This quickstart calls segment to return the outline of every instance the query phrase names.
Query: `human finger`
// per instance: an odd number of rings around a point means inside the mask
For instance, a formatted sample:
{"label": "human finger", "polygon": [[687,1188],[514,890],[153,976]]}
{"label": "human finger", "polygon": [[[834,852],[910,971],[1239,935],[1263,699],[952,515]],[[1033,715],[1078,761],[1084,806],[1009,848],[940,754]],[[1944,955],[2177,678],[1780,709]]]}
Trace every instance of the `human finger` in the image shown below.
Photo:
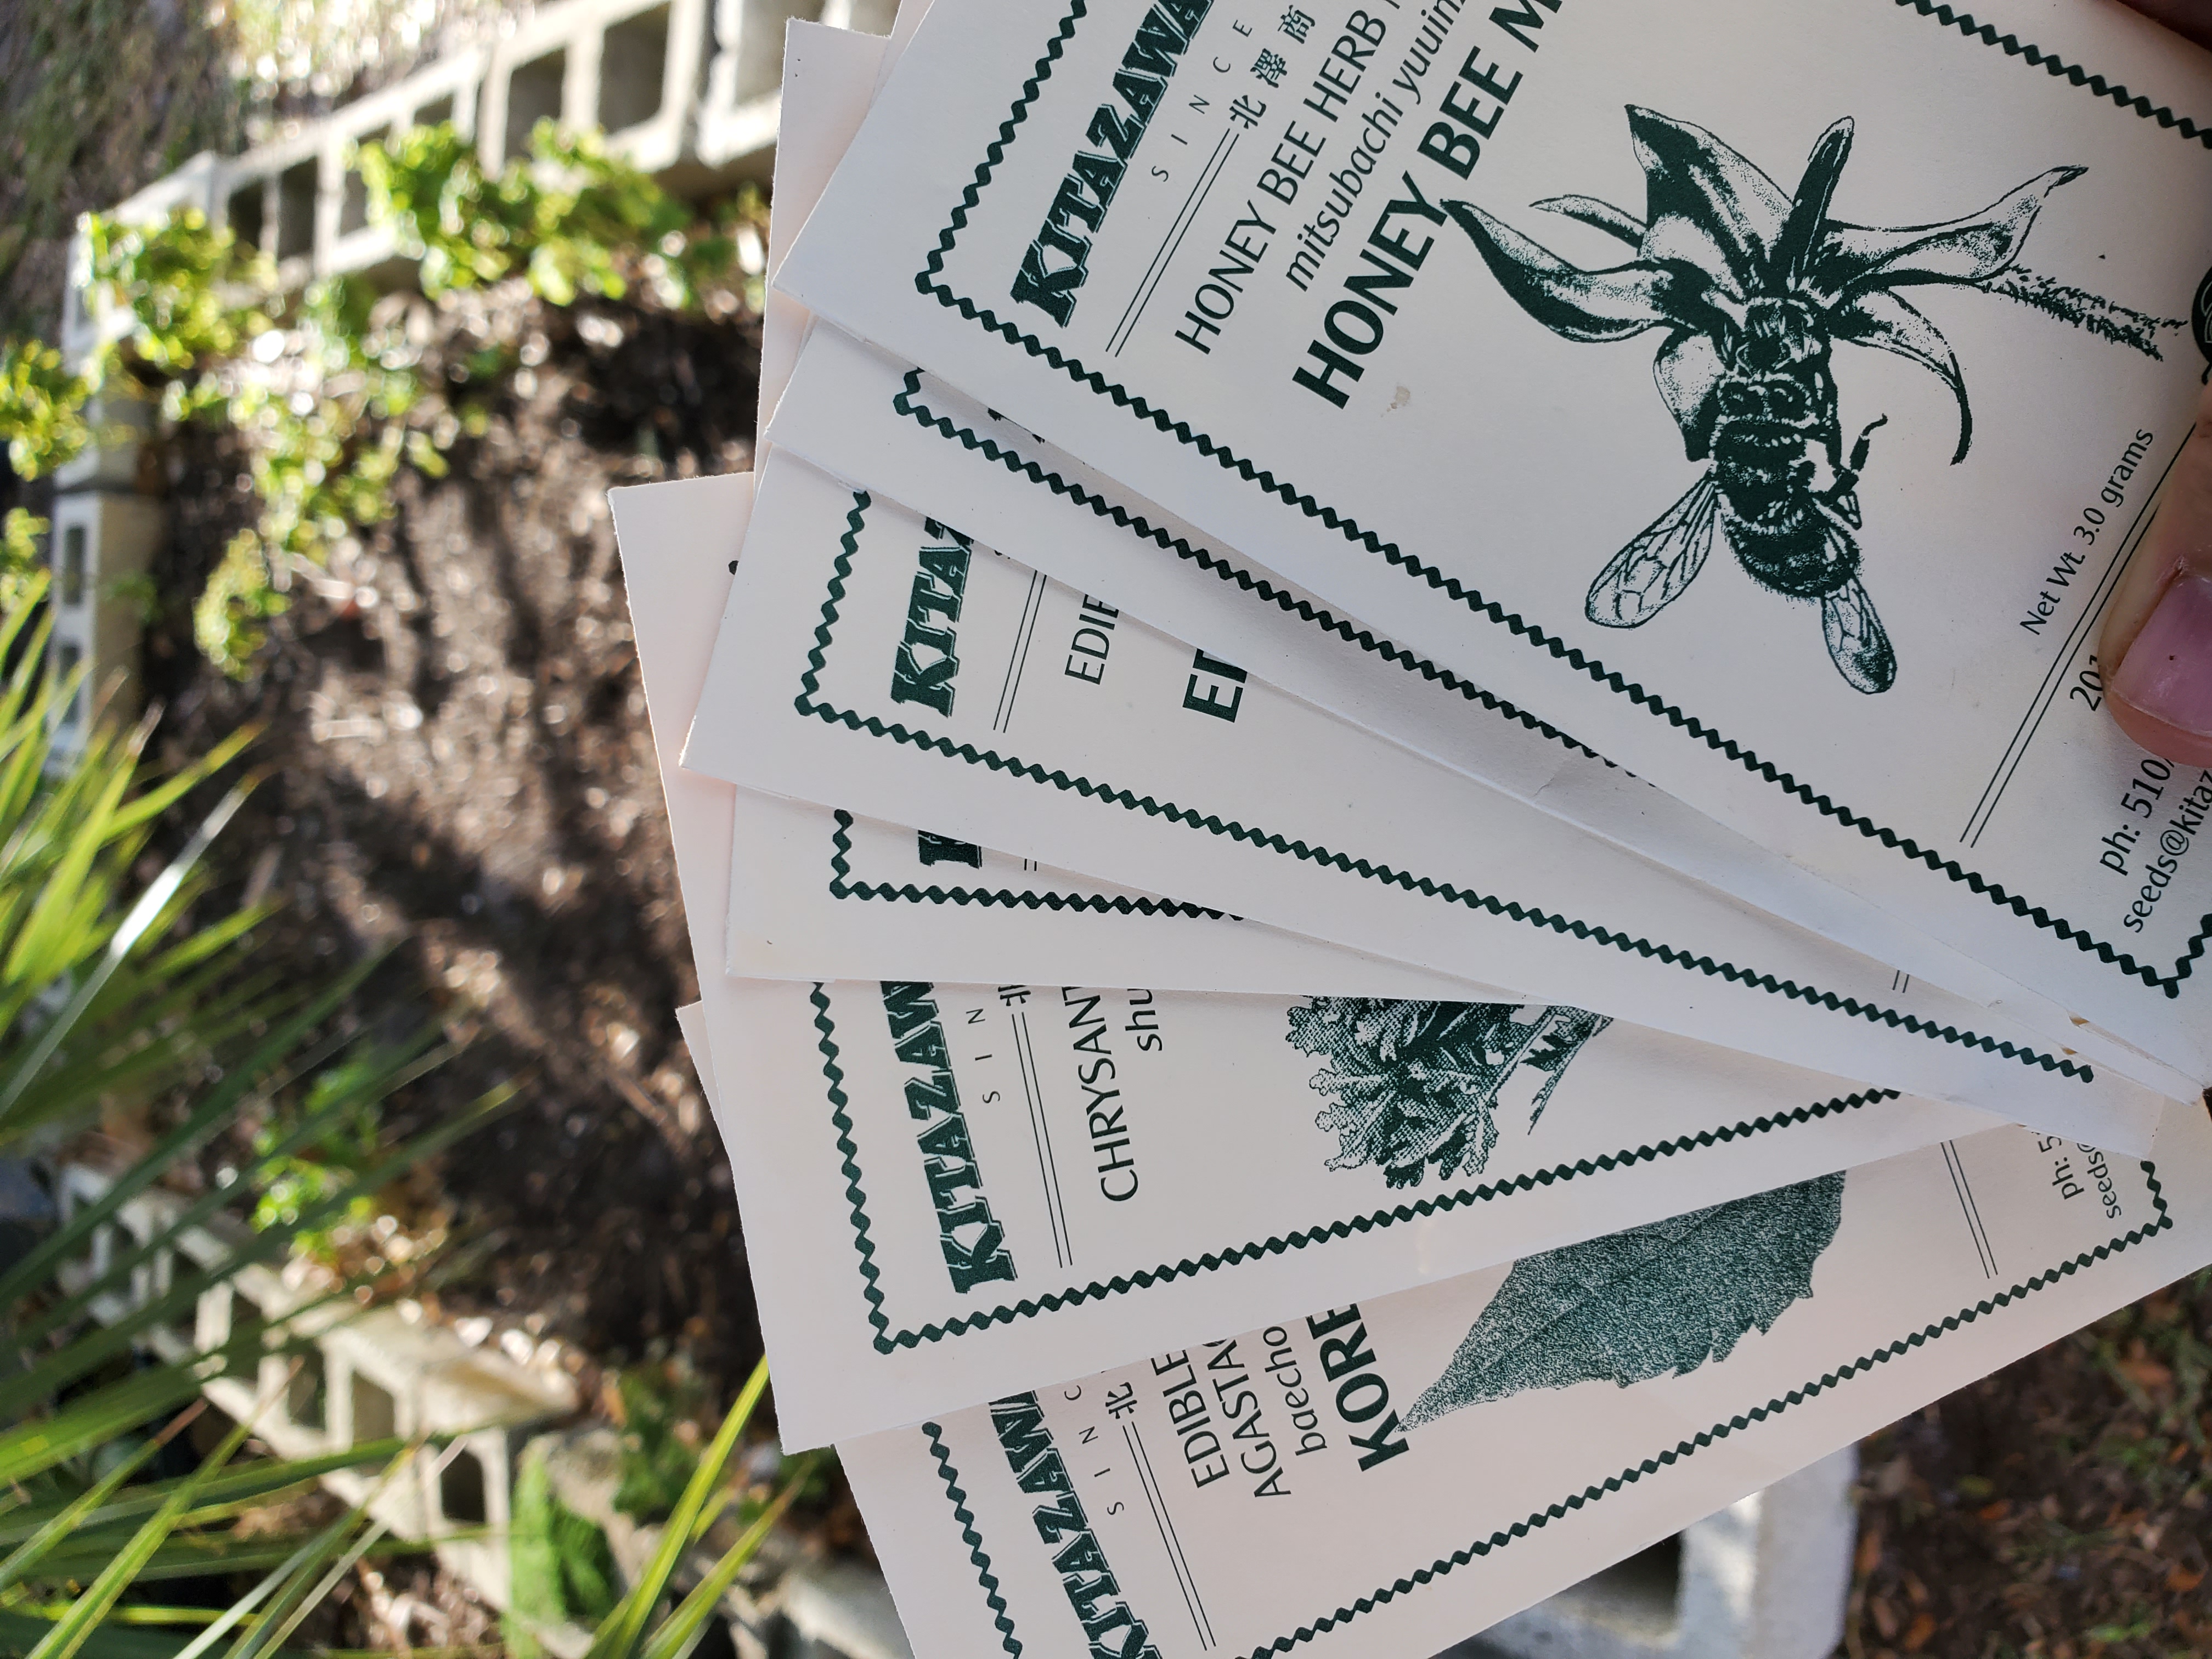
{"label": "human finger", "polygon": [[2201,45],[2212,46],[2212,0],[2126,0],[2135,9]]}
{"label": "human finger", "polygon": [[2208,386],[2192,431],[2174,465],[2163,501],[2107,611],[2100,640],[2098,660],[2111,712],[2130,738],[2160,756],[2189,765],[2212,766],[2212,386]]}

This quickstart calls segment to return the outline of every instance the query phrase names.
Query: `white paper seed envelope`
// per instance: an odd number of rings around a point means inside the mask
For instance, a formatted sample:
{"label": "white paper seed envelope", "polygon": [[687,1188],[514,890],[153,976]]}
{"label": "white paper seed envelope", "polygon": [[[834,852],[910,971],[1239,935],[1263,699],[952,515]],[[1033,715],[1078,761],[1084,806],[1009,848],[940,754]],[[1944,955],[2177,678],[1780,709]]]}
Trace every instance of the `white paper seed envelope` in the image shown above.
{"label": "white paper seed envelope", "polygon": [[1628,848],[1862,952],[1966,997],[2177,1099],[2196,1093],[2194,1080],[2068,1015],[2063,1007],[1886,915],[1871,903],[1764,849],[1448,669],[1330,610],[1310,595],[1205,543],[1191,529],[947,386],[824,324],[813,330],[770,431],[779,442],[836,475],[959,528],[1024,563],[1241,665],[1255,676]]}
{"label": "white paper seed envelope", "polygon": [[2198,1267],[2212,1254],[2212,1129],[2200,1107],[2173,1106],[2160,1127],[2156,1164],[2114,1159],[2006,1128],[1391,1298],[1328,1309],[838,1448],[919,1659],[1198,1659],[1202,1654],[1420,1659]]}
{"label": "white paper seed envelope", "polygon": [[938,526],[836,483],[786,452],[768,465],[685,763],[751,787],[830,801],[1185,901],[1297,929],[1449,974],[1863,1081],[2057,1125],[2098,1144],[2144,1146],[2154,1109],[2147,1092],[1965,1003],[1630,854],[1279,691]]}
{"label": "white paper seed envelope", "polygon": [[[648,485],[611,492],[682,884],[703,981],[708,974],[803,980],[930,978],[976,983],[1055,980],[1186,989],[1382,996],[1483,997],[1486,987],[996,853],[988,848],[730,785],[677,766],[751,509],[750,474]],[[727,911],[726,958],[716,937]]]}
{"label": "white paper seed envelope", "polygon": [[[2069,1015],[2064,1009],[1717,823],[1464,679],[1199,539],[1191,528],[949,386],[826,325],[811,331],[811,313],[777,291],[763,325],[763,409],[775,410],[763,441],[786,442],[825,471],[973,534],[1026,563],[1184,639],[1203,640],[1261,678],[1637,851],[1866,954],[1985,1005],[2178,1099],[2194,1092],[2194,1081]],[[786,41],[785,90],[804,110],[780,135],[772,271],[849,144],[893,56],[868,38],[794,22]],[[785,398],[805,333],[808,338],[793,396]]]}
{"label": "white paper seed envelope", "polygon": [[1288,999],[1048,986],[732,984],[709,1039],[728,1080],[723,1120],[753,1249],[750,1266],[779,1390],[779,1428],[789,1449],[883,1429],[1310,1308],[1396,1290],[1991,1127],[1990,1114],[1897,1097],[1550,1005],[1326,997]]}
{"label": "white paper seed envelope", "polygon": [[2196,967],[2212,930],[2212,856],[2194,853],[2206,780],[2145,760],[2104,719],[2091,649],[2097,614],[2185,431],[2202,363],[2186,325],[2212,249],[2212,70],[2201,53],[2100,0],[1998,0],[1968,19],[1921,5],[1708,0],[1659,11],[1605,1],[1247,15],[1203,0],[1077,0],[1037,11],[994,0],[942,0],[920,28],[781,273],[785,289],[817,313],[927,368],[1332,603],[1565,730],[1741,832],[2004,971],[2197,1079],[2212,1075],[2212,1000]]}
{"label": "white paper seed envelope", "polygon": [[[875,1430],[1307,1305],[1392,1290],[1989,1127],[1985,1114],[1899,1097],[1565,1009],[1438,1000],[1385,1002],[1358,996],[1264,998],[1012,985],[768,985],[722,975],[701,961],[702,1003],[679,1012],[736,1170],[750,1237],[766,1242],[750,1262],[784,1395],[783,1432],[793,1446]],[[727,866],[713,856],[734,789],[674,769],[672,741],[704,666],[730,526],[743,529],[749,479],[658,485],[617,495],[626,579],[687,903],[712,916]],[[1387,1076],[1412,1090],[1395,1102],[1376,1091]]]}

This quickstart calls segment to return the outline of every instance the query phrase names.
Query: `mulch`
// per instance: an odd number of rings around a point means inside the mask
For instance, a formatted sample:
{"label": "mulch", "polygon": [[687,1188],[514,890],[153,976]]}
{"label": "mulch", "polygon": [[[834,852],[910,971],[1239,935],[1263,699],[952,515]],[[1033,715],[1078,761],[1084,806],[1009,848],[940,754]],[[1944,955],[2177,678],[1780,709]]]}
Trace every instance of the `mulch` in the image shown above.
{"label": "mulch", "polygon": [[1845,1648],[1851,1659],[1915,1654],[1952,1659],[2148,1659],[2211,1652],[2212,1443],[2206,1383],[2212,1374],[2212,1272],[2166,1290],[1948,1397],[1869,1440],[1861,1449],[1860,1539]]}

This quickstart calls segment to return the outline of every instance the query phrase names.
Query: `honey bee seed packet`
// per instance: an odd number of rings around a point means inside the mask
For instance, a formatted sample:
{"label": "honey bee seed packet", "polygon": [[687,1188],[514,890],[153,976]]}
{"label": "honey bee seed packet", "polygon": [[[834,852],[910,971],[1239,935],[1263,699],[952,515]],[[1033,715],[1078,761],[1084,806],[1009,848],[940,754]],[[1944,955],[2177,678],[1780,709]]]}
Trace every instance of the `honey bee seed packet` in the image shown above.
{"label": "honey bee seed packet", "polygon": [[2186,431],[2197,388],[2212,194],[2212,68],[2202,54],[2118,7],[1999,0],[1969,19],[1939,6],[1710,0],[1657,13],[1603,0],[1264,9],[1220,0],[1073,0],[1032,12],[992,0],[942,0],[921,25],[779,274],[811,311],[946,380],[1326,601],[1558,727],[1737,830],[2198,1079],[2212,1074],[2212,994],[2197,967],[2212,927],[2212,858],[2195,851],[2212,781],[2136,751],[2102,714],[2095,624]]}
{"label": "honey bee seed packet", "polygon": [[1869,1083],[2035,1120],[2102,1145],[2144,1146],[2155,1109],[2149,1092],[1967,1004],[1566,826],[1524,804],[1251,679],[1239,666],[1144,626],[941,526],[854,491],[781,450],[770,455],[684,764],[747,786],[912,823],[1153,894],[1297,930],[1458,976]]}
{"label": "honey bee seed packet", "polygon": [[1399,646],[1272,574],[1209,546],[1187,526],[945,385],[824,324],[812,331],[770,434],[823,469],[963,529],[1047,574],[1182,638],[1209,640],[1215,653],[1259,678],[1610,841],[1878,960],[1985,1006],[2153,1089],[2180,1099],[2195,1091],[2190,1078],[2072,1017],[2059,1005],[1887,916],[1874,905],[1751,842],[1453,672]]}
{"label": "honey bee seed packet", "polygon": [[[2191,1079],[2071,1017],[2066,1010],[1715,822],[1454,673],[1336,613],[1299,589],[1210,547],[1187,526],[949,386],[826,325],[816,331],[799,302],[777,291],[763,325],[764,443],[786,442],[823,469],[964,529],[1027,563],[1183,638],[1202,638],[1261,678],[1639,852],[1892,965],[2011,1014],[2155,1089],[2185,1097]],[[860,95],[889,73],[890,52],[814,50],[840,31],[795,25],[786,48],[787,94],[812,97],[808,119],[781,134],[770,270],[811,209],[866,113]],[[797,396],[783,398],[799,362],[806,340]]]}
{"label": "honey bee seed packet", "polygon": [[[783,1431],[797,1445],[870,1431],[1233,1326],[1262,1307],[1289,1316],[1310,1299],[1392,1291],[1607,1229],[1798,1180],[1990,1126],[1988,1114],[1909,1098],[1627,1025],[1580,1009],[1524,1004],[1449,984],[1450,997],[1260,996],[942,982],[768,984],[721,975],[701,962],[702,1002],[678,1012],[732,1159],[757,1250],[751,1259],[783,1394]],[[651,487],[618,497],[626,578],[656,733],[682,729],[677,692],[702,675],[715,592],[729,581],[712,532],[688,536],[678,495],[742,526],[750,479]],[[681,775],[668,793],[687,904],[711,918],[728,865],[699,854],[737,790]]]}
{"label": "honey bee seed packet", "polygon": [[2196,1268],[2212,1253],[2212,1127],[2201,1107],[2175,1105],[2160,1125],[2155,1163],[2113,1158],[2015,1127],[2001,1128],[1381,1298],[1332,1306],[1182,1347],[1075,1382],[1013,1390],[985,1405],[838,1446],[919,1659],[1292,1654],[1421,1659],[2107,1312]]}

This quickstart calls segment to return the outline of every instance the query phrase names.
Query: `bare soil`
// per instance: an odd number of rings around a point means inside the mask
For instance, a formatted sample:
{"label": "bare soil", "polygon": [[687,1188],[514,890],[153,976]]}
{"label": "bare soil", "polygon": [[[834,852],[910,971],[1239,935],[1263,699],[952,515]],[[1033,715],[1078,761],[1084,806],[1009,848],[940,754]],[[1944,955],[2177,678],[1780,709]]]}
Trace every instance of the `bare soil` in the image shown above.
{"label": "bare soil", "polygon": [[1948,1659],[2149,1659],[2212,1653],[2212,1419],[2205,1392],[2212,1370],[2212,1273],[2201,1273],[1942,1400],[1863,1444],[1859,1552],[1845,1647],[1851,1659],[1918,1653]]}
{"label": "bare soil", "polygon": [[478,1312],[560,1336],[610,1364],[674,1345],[709,1376],[741,1379],[760,1351],[726,1164],[672,1014],[696,992],[605,491],[613,485],[749,465],[757,355],[755,323],[685,321],[621,307],[557,309],[511,296],[534,367],[513,375],[483,437],[457,442],[447,478],[404,477],[397,516],[295,591],[251,681],[228,682],[193,650],[188,605],[252,503],[232,441],[223,433],[189,432],[166,455],[173,534],[147,653],[147,688],[167,707],[160,739],[181,757],[246,721],[266,728],[252,755],[270,775],[226,840],[245,892],[288,901],[260,947],[309,977],[388,947],[394,955],[358,1000],[368,1014],[426,995],[477,1033],[467,1050],[409,1096],[404,1116],[423,1122],[455,1109],[502,1078],[526,1080],[522,1109],[447,1157],[438,1172],[465,1266],[433,1299],[447,1316]]}

